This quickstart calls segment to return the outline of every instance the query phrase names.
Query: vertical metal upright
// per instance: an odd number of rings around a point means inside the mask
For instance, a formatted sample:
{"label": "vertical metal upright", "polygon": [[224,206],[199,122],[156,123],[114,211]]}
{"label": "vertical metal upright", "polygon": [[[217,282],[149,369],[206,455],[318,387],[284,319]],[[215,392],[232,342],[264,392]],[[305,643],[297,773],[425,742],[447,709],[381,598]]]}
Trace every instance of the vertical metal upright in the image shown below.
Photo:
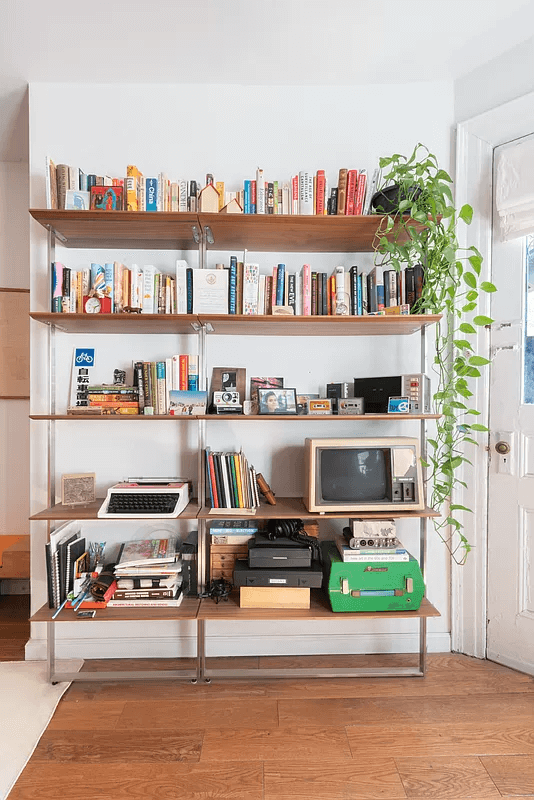
{"label": "vertical metal upright", "polygon": [[[205,592],[207,580],[207,525],[206,520],[199,517],[197,520],[198,526],[197,574],[198,593]],[[206,420],[201,418],[198,422],[198,467],[197,471],[198,481],[198,502],[201,510],[204,505],[206,497],[206,472],[204,460],[206,443]],[[206,325],[197,325],[198,341],[199,367],[199,389],[206,392],[208,388],[207,373],[207,344],[206,340],[207,334]],[[207,241],[206,230],[201,230],[199,242],[199,268],[204,270],[207,266]]]}
{"label": "vertical metal upright", "polygon": [[[426,652],[427,642],[426,617],[422,616],[419,619],[419,668],[422,674],[425,674],[426,664]],[[424,580],[426,569],[426,548],[427,526],[428,521],[426,516],[420,517],[420,531],[419,554],[420,566]],[[420,371],[422,375],[426,374],[427,363],[426,332],[426,326],[422,324],[420,334]],[[421,419],[420,424],[420,439],[421,457],[426,464],[427,458],[426,419]],[[423,467],[423,490],[425,505],[427,507],[427,472],[426,467]]]}

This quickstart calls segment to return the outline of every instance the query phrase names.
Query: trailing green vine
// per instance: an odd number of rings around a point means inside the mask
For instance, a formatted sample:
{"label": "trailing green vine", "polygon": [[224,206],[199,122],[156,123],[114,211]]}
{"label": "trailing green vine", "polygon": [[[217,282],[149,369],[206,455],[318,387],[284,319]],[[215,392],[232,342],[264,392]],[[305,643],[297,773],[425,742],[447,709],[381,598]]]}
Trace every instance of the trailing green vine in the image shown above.
{"label": "trailing green vine", "polygon": [[494,285],[480,278],[483,257],[475,246],[460,248],[457,233],[459,223],[471,224],[473,209],[467,204],[456,210],[451,189],[452,179],[438,164],[436,156],[419,142],[409,158],[398,154],[380,159],[382,189],[396,184],[399,193],[394,201],[395,210],[384,213],[385,199],[381,196],[374,203],[375,213],[382,213],[375,262],[394,270],[417,265],[424,266],[424,282],[421,296],[410,309],[412,314],[443,314],[442,319],[435,327],[435,352],[433,369],[437,376],[437,387],[433,396],[435,413],[440,414],[433,439],[428,437],[427,477],[430,487],[429,504],[443,515],[434,520],[434,527],[457,563],[464,564],[471,548],[457,513],[471,510],[450,500],[456,485],[467,486],[457,475],[464,462],[471,463],[465,454],[465,444],[477,445],[476,434],[488,429],[475,421],[480,412],[471,406],[470,380],[481,377],[480,369],[489,363],[488,359],[476,354],[473,340],[479,326],[491,325],[493,319],[476,313],[481,294],[497,291]]}

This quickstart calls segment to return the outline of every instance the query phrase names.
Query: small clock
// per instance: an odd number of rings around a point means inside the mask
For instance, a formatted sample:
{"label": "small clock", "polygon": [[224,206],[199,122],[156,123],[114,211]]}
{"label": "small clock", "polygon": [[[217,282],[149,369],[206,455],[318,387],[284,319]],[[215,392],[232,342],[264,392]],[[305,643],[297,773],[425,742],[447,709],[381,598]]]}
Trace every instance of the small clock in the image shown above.
{"label": "small clock", "polygon": [[100,313],[101,309],[101,305],[100,300],[96,297],[89,297],[85,304],[85,313]]}

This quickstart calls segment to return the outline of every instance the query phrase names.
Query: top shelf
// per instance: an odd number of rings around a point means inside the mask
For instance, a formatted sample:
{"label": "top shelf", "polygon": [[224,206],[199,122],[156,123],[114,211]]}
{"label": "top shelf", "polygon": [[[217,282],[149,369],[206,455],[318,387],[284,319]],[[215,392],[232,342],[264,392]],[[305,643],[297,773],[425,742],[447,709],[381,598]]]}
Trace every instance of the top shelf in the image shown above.
{"label": "top shelf", "polygon": [[[42,209],[30,209],[31,216],[47,230],[53,230],[63,245],[68,248],[193,250],[198,248],[198,238],[204,231],[209,245],[214,250],[250,250],[254,252],[372,252],[377,241],[377,232],[381,218],[377,215],[355,216],[324,216],[219,214],[174,212],[81,211]],[[415,230],[421,230],[423,225],[413,222]]]}

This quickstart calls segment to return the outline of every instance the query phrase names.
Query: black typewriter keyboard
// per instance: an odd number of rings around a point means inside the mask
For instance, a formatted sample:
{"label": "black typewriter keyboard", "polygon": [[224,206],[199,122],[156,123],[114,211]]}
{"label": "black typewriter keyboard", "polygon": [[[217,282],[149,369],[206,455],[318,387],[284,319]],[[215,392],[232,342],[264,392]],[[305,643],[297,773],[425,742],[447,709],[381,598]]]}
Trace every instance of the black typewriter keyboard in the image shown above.
{"label": "black typewriter keyboard", "polygon": [[152,493],[133,492],[129,493],[112,493],[108,504],[107,513],[112,514],[135,514],[153,516],[161,514],[169,514],[173,513],[179,498],[179,494],[175,493]]}

